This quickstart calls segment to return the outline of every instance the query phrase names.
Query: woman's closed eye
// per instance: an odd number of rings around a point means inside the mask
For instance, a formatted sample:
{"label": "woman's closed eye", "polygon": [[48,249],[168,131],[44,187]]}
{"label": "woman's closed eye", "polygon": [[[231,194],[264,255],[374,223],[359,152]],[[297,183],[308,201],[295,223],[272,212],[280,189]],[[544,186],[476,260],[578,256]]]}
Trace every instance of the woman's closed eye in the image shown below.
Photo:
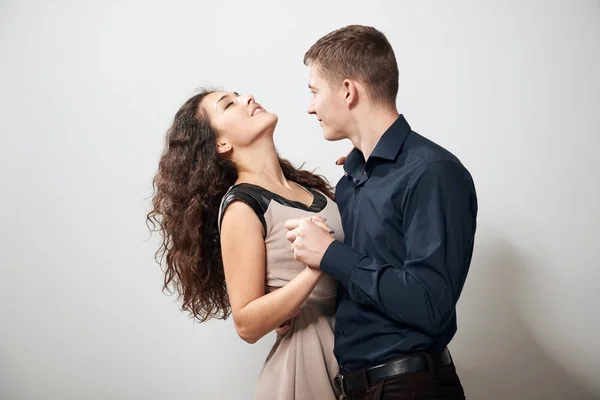
{"label": "woman's closed eye", "polygon": [[234,102],[232,101],[228,103],[224,108],[224,110],[227,110],[230,106],[234,104]]}

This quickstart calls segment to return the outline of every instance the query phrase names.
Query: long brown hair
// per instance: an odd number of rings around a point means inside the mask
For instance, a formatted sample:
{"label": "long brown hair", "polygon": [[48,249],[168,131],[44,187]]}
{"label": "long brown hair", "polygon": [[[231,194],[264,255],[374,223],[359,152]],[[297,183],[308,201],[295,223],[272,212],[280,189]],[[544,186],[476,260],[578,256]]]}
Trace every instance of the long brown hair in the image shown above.
{"label": "long brown hair", "polygon": [[[172,125],[167,131],[165,147],[160,159],[157,172],[153,180],[152,210],[146,215],[150,230],[161,233],[162,243],[156,253],[157,263],[165,262],[163,290],[171,294],[176,293],[182,302],[182,310],[190,313],[192,317],[202,322],[211,318],[226,319],[231,313],[225,281],[217,219],[220,202],[227,191],[237,180],[237,171],[233,162],[219,155],[216,149],[217,132],[213,129],[207,115],[200,105],[202,99],[212,91],[204,91],[188,99],[177,112]],[[279,158],[279,162],[286,179],[321,191],[331,198],[333,194],[332,188],[324,178],[311,172],[295,168],[289,161]]]}

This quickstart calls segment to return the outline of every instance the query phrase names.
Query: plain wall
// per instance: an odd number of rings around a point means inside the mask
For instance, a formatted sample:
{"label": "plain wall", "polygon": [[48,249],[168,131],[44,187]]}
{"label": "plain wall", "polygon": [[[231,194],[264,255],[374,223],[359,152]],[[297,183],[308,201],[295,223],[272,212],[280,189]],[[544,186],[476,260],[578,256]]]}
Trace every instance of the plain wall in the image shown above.
{"label": "plain wall", "polygon": [[303,54],[315,40],[331,30],[353,23],[374,25],[386,33],[395,50],[400,68],[399,108],[414,129],[455,153],[474,175],[480,206],[475,254],[458,310],[459,331],[450,346],[469,399],[600,399],[599,282],[600,171],[595,157],[600,143],[600,1],[372,1],[304,2],[232,1],[0,1],[0,219],[0,399],[251,399],[254,383],[274,338],[273,334],[250,346],[236,336],[231,320],[197,324],[180,312],[174,298],[161,293],[162,273],[153,259],[160,237],[149,236],[145,223],[153,177],[167,129],[178,107],[202,85],[253,93],[259,102],[281,117],[275,140],[282,155],[337,182],[342,170],[333,163],[351,147],[350,142],[325,143],[315,118],[306,114],[309,96]]}

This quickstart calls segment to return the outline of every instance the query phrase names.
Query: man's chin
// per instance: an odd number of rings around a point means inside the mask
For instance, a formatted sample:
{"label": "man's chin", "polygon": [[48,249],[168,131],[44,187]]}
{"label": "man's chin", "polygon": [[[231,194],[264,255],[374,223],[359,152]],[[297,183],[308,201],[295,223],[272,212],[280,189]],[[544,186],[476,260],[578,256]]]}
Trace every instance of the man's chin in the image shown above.
{"label": "man's chin", "polygon": [[338,134],[336,134],[331,132],[323,131],[323,136],[325,140],[330,141],[338,141],[343,139],[345,138]]}

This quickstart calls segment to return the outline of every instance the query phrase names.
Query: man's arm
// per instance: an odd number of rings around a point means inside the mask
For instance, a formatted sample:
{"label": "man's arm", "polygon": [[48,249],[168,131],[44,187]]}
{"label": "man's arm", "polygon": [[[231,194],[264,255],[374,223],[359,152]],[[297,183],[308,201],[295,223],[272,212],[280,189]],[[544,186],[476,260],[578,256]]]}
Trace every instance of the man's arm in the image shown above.
{"label": "man's arm", "polygon": [[427,165],[409,185],[400,206],[403,211],[403,227],[406,243],[406,260],[404,265],[393,265],[379,262],[338,241],[332,243],[328,248],[320,264],[322,270],[332,275],[343,284],[354,301],[373,306],[395,319],[435,336],[443,331],[454,312],[455,306],[463,286],[471,259],[476,221],[477,203],[471,179],[462,167],[452,162],[436,162]]}

